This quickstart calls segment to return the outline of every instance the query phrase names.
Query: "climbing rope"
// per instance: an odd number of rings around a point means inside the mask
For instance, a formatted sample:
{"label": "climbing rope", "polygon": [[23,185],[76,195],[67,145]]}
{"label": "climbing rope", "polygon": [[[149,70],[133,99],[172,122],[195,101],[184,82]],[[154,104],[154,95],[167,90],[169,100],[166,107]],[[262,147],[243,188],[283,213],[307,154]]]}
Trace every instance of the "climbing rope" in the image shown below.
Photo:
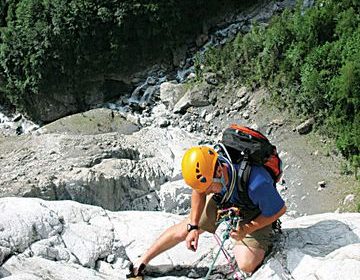
{"label": "climbing rope", "polygon": [[[236,272],[236,268],[234,266],[232,262],[231,257],[227,250],[226,250],[223,246],[222,251],[225,257],[231,268],[231,269],[234,273]],[[214,237],[217,242],[219,246],[221,246],[221,242],[222,244],[220,237],[215,233],[214,232]]]}
{"label": "climbing rope", "polygon": [[217,222],[218,225],[224,222],[226,223],[226,228],[223,234],[223,238],[221,242],[220,237],[215,234],[213,234],[219,246],[219,249],[206,275],[205,280],[208,280],[221,251],[222,251],[229,264],[231,268],[234,273],[234,279],[241,280],[240,272],[237,272],[236,269],[232,263],[230,255],[224,247],[225,242],[229,239],[231,230],[236,230],[241,219],[239,215],[240,213],[239,208],[235,207],[225,209],[219,210],[218,209]]}

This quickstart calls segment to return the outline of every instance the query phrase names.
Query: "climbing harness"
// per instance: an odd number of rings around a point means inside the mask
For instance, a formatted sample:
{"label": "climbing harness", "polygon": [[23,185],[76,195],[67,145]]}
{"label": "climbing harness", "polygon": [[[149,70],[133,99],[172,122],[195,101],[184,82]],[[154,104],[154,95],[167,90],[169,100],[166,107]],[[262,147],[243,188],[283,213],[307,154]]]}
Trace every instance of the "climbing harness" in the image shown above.
{"label": "climbing harness", "polygon": [[236,230],[238,227],[240,220],[241,222],[240,213],[240,209],[237,207],[233,207],[235,206],[223,209],[221,209],[217,210],[217,224],[219,224],[225,221],[229,222],[232,228],[232,229]]}
{"label": "climbing harness", "polygon": [[221,251],[222,251],[232,270],[234,274],[234,278],[238,280],[243,279],[241,274],[238,270],[237,272],[236,269],[232,263],[230,254],[228,252],[224,247],[225,241],[229,239],[231,230],[237,230],[240,220],[241,222],[240,212],[239,208],[235,207],[229,207],[231,208],[222,209],[217,211],[217,224],[226,223],[226,228],[223,234],[223,238],[222,242],[220,238],[217,234],[213,234],[219,246],[219,249],[206,275],[205,280],[208,280]]}

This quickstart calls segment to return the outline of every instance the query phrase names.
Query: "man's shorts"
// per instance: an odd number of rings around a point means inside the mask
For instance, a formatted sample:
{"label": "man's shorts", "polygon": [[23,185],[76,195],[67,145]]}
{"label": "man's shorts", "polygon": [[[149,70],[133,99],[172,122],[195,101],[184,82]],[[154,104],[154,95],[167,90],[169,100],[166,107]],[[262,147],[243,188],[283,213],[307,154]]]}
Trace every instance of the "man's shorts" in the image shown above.
{"label": "man's shorts", "polygon": [[[242,241],[236,241],[235,244],[246,245],[250,247],[263,249],[266,252],[268,252],[272,245],[273,235],[272,226],[270,225],[255,231],[252,233],[247,235]],[[217,213],[217,207],[216,202],[212,199],[212,195],[208,195],[205,207],[200,219],[199,224],[200,229],[207,231],[214,234],[218,226],[216,223]]]}

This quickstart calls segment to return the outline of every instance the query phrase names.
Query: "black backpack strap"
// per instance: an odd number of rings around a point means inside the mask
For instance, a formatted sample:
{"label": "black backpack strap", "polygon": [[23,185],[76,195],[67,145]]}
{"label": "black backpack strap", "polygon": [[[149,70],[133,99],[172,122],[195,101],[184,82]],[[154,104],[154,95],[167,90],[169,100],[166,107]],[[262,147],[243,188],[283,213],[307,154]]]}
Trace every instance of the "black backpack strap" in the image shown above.
{"label": "black backpack strap", "polygon": [[254,209],[258,207],[252,202],[252,201],[249,196],[248,191],[248,187],[251,170],[251,166],[246,156],[245,156],[240,165],[239,172],[238,170],[237,176],[238,190],[239,200],[241,201],[243,209]]}
{"label": "black backpack strap", "polygon": [[247,158],[244,158],[241,163],[237,174],[238,186],[240,192],[248,191],[247,190],[247,184],[250,176],[251,168],[251,167]]}

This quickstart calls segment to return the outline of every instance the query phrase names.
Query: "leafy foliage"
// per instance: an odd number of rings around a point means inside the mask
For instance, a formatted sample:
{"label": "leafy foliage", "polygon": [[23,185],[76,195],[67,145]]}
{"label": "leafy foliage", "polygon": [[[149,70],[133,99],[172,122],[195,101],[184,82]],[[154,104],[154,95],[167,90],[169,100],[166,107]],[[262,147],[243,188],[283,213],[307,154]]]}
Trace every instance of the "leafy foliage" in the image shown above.
{"label": "leafy foliage", "polygon": [[231,0],[225,6],[221,1],[213,0],[179,1],[137,0],[0,0],[1,9],[0,18],[0,78],[3,82],[0,90],[21,110],[27,112],[31,106],[36,108],[34,96],[46,98],[49,92],[61,99],[64,93],[75,95],[80,105],[86,97],[87,85],[100,77],[120,73],[125,74],[161,58],[169,62],[173,50],[181,43],[202,31],[202,22],[222,13],[222,9],[230,9],[239,1]]}
{"label": "leafy foliage", "polygon": [[313,7],[304,10],[301,0],[294,11],[285,11],[280,15],[274,18],[268,27],[254,26],[251,32],[244,35],[240,34],[235,40],[222,49],[213,50],[205,55],[201,62],[203,71],[223,71],[226,78],[240,80],[252,86],[264,85],[272,90],[274,98],[285,106],[292,108],[301,116],[313,116],[328,135],[335,138],[338,147],[345,156],[350,159],[356,170],[360,165],[359,155],[360,147],[360,7],[360,2],[353,0],[318,0]]}

